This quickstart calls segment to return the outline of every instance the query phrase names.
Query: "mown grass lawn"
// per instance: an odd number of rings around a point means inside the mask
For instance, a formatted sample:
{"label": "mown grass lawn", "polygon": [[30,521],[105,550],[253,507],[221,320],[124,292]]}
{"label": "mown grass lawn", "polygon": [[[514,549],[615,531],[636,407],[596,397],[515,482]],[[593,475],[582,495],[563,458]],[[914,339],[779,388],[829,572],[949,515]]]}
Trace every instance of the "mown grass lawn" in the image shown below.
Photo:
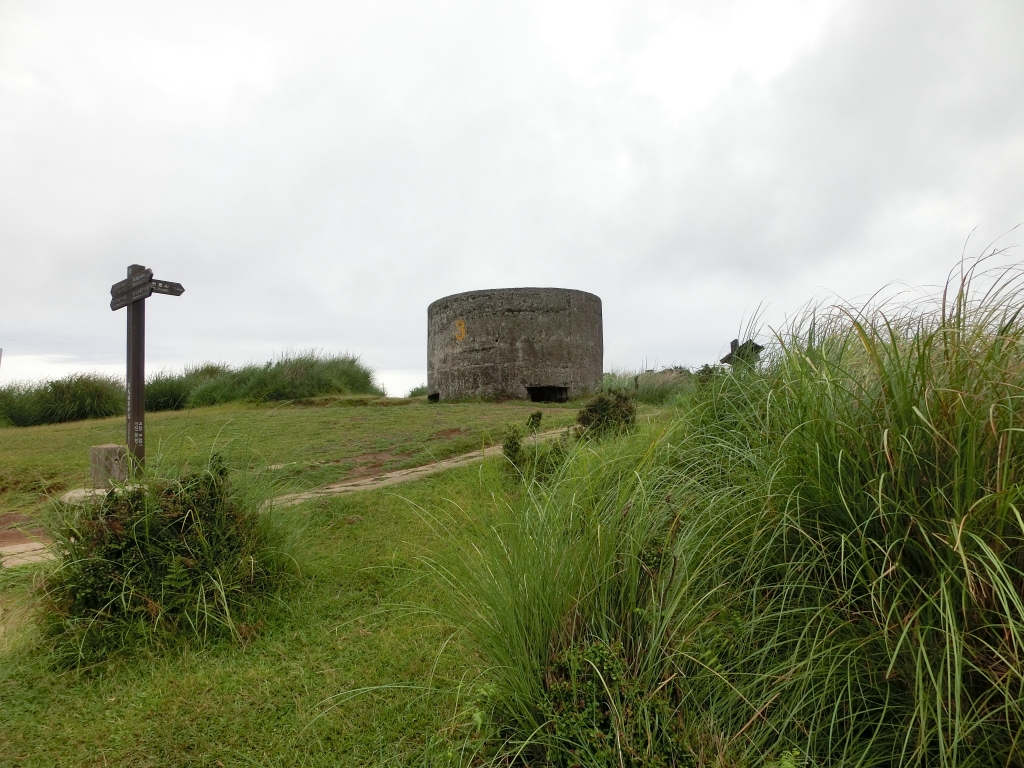
{"label": "mown grass lawn", "polygon": [[[358,396],[323,397],[301,403],[256,405],[238,403],[181,411],[147,414],[147,465],[181,466],[203,460],[214,449],[231,454],[232,465],[262,472],[269,466],[280,492],[303,490],[339,480],[354,471],[366,472],[416,466],[499,442],[504,424],[511,421],[523,422],[532,411],[543,410],[545,429],[571,424],[576,412],[571,405],[478,402],[431,404],[424,399],[399,399]],[[34,427],[0,429],[0,512],[36,509],[52,495],[89,484],[88,446],[124,442],[124,417],[102,419]]]}

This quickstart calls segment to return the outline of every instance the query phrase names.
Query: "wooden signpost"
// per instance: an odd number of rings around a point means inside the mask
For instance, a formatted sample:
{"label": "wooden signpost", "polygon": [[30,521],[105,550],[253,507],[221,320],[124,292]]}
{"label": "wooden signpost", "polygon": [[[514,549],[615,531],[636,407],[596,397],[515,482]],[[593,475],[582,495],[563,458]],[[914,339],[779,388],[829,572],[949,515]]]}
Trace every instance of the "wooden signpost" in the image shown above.
{"label": "wooden signpost", "polygon": [[740,345],[738,339],[735,339],[730,342],[730,352],[721,359],[719,363],[733,365],[737,363],[743,363],[751,365],[757,362],[758,358],[764,347],[750,339]]}
{"label": "wooden signpost", "polygon": [[154,280],[152,270],[136,264],[128,267],[128,277],[112,286],[110,308],[115,311],[127,306],[127,371],[126,382],[127,400],[126,415],[127,419],[126,434],[128,450],[133,468],[144,466],[145,454],[144,431],[145,397],[145,300],[154,293],[179,296],[185,291],[179,283]]}

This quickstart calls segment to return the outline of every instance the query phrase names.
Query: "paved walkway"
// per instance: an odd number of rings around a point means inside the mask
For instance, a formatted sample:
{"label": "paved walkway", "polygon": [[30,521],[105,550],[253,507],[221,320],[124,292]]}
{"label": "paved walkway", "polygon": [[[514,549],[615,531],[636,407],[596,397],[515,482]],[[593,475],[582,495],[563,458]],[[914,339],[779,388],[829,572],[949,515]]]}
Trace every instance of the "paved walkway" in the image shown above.
{"label": "paved walkway", "polygon": [[[270,504],[285,507],[295,506],[309,500],[376,489],[411,481],[480,461],[488,457],[500,454],[502,450],[500,444],[476,451],[418,467],[392,471],[378,475],[340,482],[307,491],[282,495],[270,500]],[[55,556],[48,548],[50,544],[42,540],[33,540],[0,546],[0,559],[4,568],[51,559]],[[103,495],[105,491],[93,489],[78,489],[64,494],[60,499],[66,503],[74,503],[95,495]],[[546,441],[565,433],[564,428],[537,434],[526,441]]]}

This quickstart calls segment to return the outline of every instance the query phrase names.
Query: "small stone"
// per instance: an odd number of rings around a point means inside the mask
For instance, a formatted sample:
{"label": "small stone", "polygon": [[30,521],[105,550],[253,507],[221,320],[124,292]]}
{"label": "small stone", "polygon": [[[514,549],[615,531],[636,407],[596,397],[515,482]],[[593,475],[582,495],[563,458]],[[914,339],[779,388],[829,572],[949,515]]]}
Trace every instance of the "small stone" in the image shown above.
{"label": "small stone", "polygon": [[65,504],[84,504],[88,499],[105,497],[108,493],[108,489],[94,488],[83,488],[71,490],[61,496],[61,502]]}

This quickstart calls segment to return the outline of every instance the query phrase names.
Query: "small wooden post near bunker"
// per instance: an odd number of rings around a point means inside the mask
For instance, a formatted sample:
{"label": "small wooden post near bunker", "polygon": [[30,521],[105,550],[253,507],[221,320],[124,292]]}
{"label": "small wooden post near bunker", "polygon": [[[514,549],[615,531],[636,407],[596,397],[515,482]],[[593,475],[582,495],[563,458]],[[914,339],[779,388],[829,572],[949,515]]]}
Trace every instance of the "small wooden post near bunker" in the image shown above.
{"label": "small wooden post near bunker", "polygon": [[144,467],[145,458],[144,422],[145,406],[145,300],[154,293],[179,296],[185,291],[181,284],[153,279],[153,271],[141,265],[135,264],[128,267],[127,278],[111,286],[111,311],[127,308],[126,433],[127,447],[132,469]]}

